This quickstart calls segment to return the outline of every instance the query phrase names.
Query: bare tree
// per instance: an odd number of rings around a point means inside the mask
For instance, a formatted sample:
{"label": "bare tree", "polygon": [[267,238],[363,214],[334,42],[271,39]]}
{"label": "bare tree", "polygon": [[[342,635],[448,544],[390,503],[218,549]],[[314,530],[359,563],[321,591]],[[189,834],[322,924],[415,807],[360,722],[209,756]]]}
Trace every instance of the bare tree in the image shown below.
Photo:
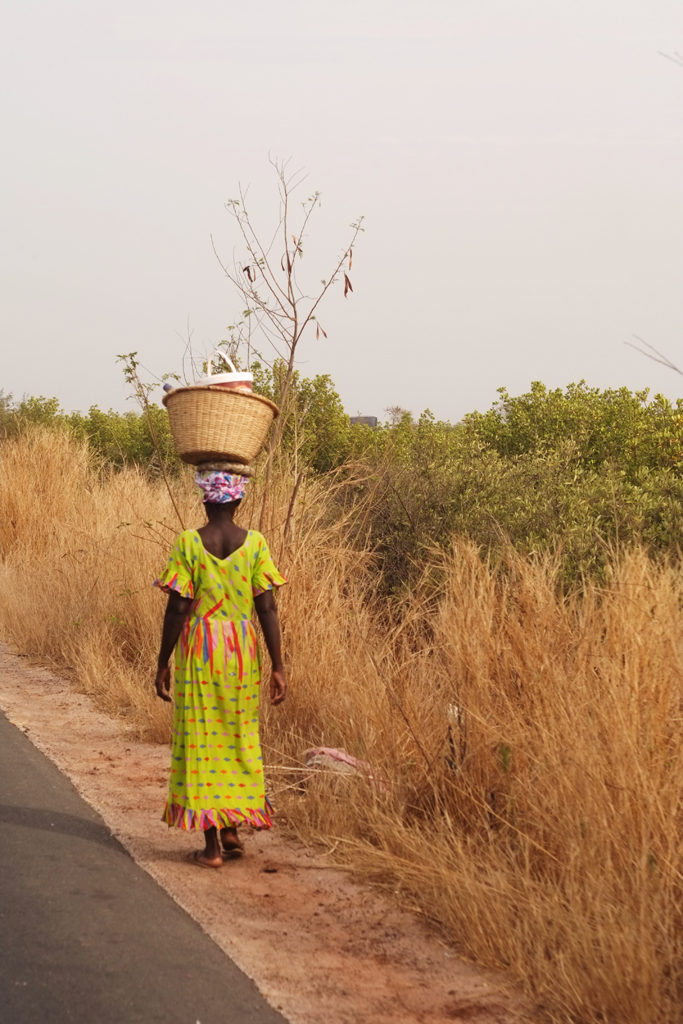
{"label": "bare tree", "polygon": [[396,405],[385,408],[384,412],[387,414],[389,423],[393,426],[400,424],[406,417],[411,418],[411,414],[409,410],[407,410],[400,406]]}
{"label": "bare tree", "polygon": [[[282,415],[276,422],[269,441],[265,486],[259,528],[263,523],[272,471],[273,457],[292,407],[291,387],[295,372],[297,352],[305,330],[315,327],[316,337],[327,336],[318,319],[319,307],[330,289],[337,283],[343,284],[344,298],[353,292],[350,276],[353,260],[353,249],[363,228],[363,216],[351,224],[351,234],[331,268],[328,277],[322,279],[314,294],[308,294],[300,287],[296,269],[303,258],[311,218],[321,199],[320,192],[314,192],[296,208],[292,197],[306,179],[300,170],[290,174],[288,161],[270,160],[277,176],[280,205],[278,222],[271,238],[264,241],[257,230],[247,204],[247,192],[240,187],[239,198],[231,200],[225,205],[240,231],[243,255],[227,264],[219,255],[212,237],[214,252],[226,276],[236,289],[243,308],[242,319],[231,327],[230,355],[244,350],[248,366],[255,354],[268,364],[270,353],[285,368],[278,392]],[[264,344],[269,354],[263,354]]]}

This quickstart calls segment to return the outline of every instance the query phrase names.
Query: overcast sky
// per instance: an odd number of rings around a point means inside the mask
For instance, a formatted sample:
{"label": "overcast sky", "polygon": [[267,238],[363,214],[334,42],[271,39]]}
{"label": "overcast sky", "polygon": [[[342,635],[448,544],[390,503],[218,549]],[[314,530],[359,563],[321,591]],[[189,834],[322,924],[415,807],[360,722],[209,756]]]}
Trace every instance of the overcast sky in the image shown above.
{"label": "overcast sky", "polygon": [[324,197],[305,257],[312,281],[326,276],[355,216],[364,214],[366,230],[354,254],[353,296],[331,292],[320,315],[329,339],[302,341],[301,370],[332,375],[348,412],[380,415],[391,404],[457,421],[467,410],[488,408],[501,385],[518,394],[536,379],[554,387],[584,378],[593,386],[651,388],[673,398],[683,393],[683,379],[623,345],[636,333],[683,365],[683,68],[657,54],[683,50],[683,8],[679,0],[351,0],[339,5],[316,0],[183,0],[2,0],[0,43],[2,167],[0,192],[2,372],[4,391],[57,396],[66,409],[126,408],[126,394],[115,354],[134,350],[157,375],[179,367],[188,317],[197,353],[211,350],[241,308],[212,252],[210,235],[228,258],[238,240],[224,207],[242,182],[263,228],[273,227],[277,209],[269,152],[309,171],[304,191],[319,189]]}

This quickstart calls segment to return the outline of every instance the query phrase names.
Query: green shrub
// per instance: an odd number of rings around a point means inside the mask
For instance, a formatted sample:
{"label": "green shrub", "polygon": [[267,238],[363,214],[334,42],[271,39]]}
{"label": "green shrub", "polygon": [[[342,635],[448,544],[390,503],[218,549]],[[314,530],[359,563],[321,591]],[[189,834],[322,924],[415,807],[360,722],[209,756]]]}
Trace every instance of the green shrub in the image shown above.
{"label": "green shrub", "polygon": [[589,388],[582,382],[549,392],[541,382],[533,382],[530,393],[514,398],[503,388],[499,389],[500,399],[486,414],[472,413],[464,419],[468,429],[488,446],[507,458],[556,450],[570,441],[575,450],[574,461],[583,468],[596,469],[609,463],[619,467],[631,480],[643,469],[683,471],[683,398],[673,404],[659,394],[648,404],[648,390],[632,393],[626,388],[602,391]]}
{"label": "green shrub", "polygon": [[[483,553],[499,559],[509,544],[526,553],[556,552],[567,584],[586,574],[605,574],[610,549],[642,541],[654,556],[677,554],[683,546],[683,400],[672,403],[658,395],[649,403],[647,392],[590,389],[583,383],[552,391],[535,382],[529,393],[513,398],[502,388],[500,398],[488,412],[468,414],[459,425],[436,420],[428,410],[415,423],[407,412],[393,425],[386,424],[374,430],[351,423],[328,375],[307,379],[295,374],[283,423],[282,448],[313,474],[340,473],[347,482],[339,497],[345,509],[358,508],[359,542],[371,538],[383,566],[385,585],[392,590],[412,585],[422,572],[431,548],[447,549],[454,534],[467,536],[481,545]],[[155,474],[160,469],[146,418],[138,413],[103,412],[94,405],[87,414],[64,414],[55,398],[27,398],[16,404],[0,392],[0,430],[7,436],[31,421],[71,431],[88,440],[99,459],[114,467],[135,463]],[[182,466],[173,445],[166,410],[152,405],[150,411],[166,467],[174,472]],[[276,363],[272,370],[255,364],[255,389],[281,404],[284,367]]]}
{"label": "green shrub", "polygon": [[363,462],[374,474],[360,490],[367,495],[372,488],[375,511],[370,525],[391,589],[411,583],[421,571],[429,547],[447,548],[454,533],[470,537],[495,556],[501,554],[509,543],[526,552],[557,552],[562,559],[563,577],[567,583],[585,574],[604,573],[609,549],[642,540],[653,554],[676,553],[683,545],[683,401],[672,404],[659,395],[648,405],[646,392],[588,390],[584,383],[552,392],[535,383],[530,393],[513,399],[501,388],[501,400],[486,414],[472,413],[457,425],[435,421],[428,411],[415,423],[405,416],[395,427],[383,427],[363,454]]}
{"label": "green shrub", "polygon": [[349,419],[329,375],[319,375],[313,378],[302,378],[298,371],[294,372],[290,385],[289,401],[283,409],[282,393],[285,374],[285,364],[278,360],[271,369],[257,362],[251,366],[254,376],[254,390],[270,398],[282,409],[285,420],[283,424],[282,447],[288,453],[296,453],[300,463],[316,473],[324,473],[343,465],[352,453],[352,430]]}
{"label": "green shrub", "polygon": [[[87,440],[97,458],[104,464],[118,468],[133,464],[140,465],[155,474],[161,471],[147,416],[133,411],[119,413],[112,410],[105,412],[93,405],[87,414],[63,412],[57,398],[31,397],[14,403],[11,396],[0,392],[0,436],[11,436],[19,432],[25,424],[37,424],[71,431],[79,438]],[[150,415],[166,470],[177,472],[182,465],[174,446],[166,410],[154,404],[150,406]]]}

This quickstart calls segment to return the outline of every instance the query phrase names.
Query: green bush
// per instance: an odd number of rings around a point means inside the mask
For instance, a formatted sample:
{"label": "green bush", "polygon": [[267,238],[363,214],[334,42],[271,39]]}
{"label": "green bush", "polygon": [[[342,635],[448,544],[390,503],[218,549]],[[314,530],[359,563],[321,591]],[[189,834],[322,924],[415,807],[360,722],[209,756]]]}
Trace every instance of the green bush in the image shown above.
{"label": "green bush", "polygon": [[[65,416],[65,423],[78,436],[87,439],[96,454],[110,465],[119,468],[128,464],[140,465],[154,472],[160,471],[159,462],[147,415],[130,411],[122,414],[111,411],[105,413],[93,405],[86,416],[76,412]],[[149,404],[149,415],[160,452],[166,469],[175,472],[180,470],[182,463],[178,455],[171,435],[168,415],[165,409],[154,404]]]}
{"label": "green bush", "polygon": [[549,392],[541,382],[534,382],[529,393],[513,399],[504,388],[499,389],[500,399],[486,414],[473,413],[464,419],[468,428],[487,445],[506,458],[555,450],[570,441],[575,450],[574,462],[584,468],[596,469],[610,463],[620,468],[632,480],[643,469],[672,469],[679,472],[683,469],[683,398],[673,404],[659,394],[648,404],[648,390],[632,393],[626,388],[602,391],[589,388],[582,382]]}
{"label": "green bush", "polygon": [[284,418],[281,443],[284,451],[291,454],[297,453],[298,462],[316,473],[324,473],[343,465],[348,459],[352,451],[350,422],[329,375],[319,375],[313,378],[302,378],[297,370],[290,381],[289,400],[283,404],[283,389],[286,367],[282,361],[277,361],[271,369],[257,362],[251,365],[254,376],[254,390],[268,397],[280,407]]}
{"label": "green bush", "polygon": [[[14,403],[11,395],[0,394],[0,436],[11,436],[20,431],[25,424],[37,424],[70,431],[79,438],[87,440],[97,458],[104,464],[117,468],[132,464],[139,465],[155,474],[161,471],[147,416],[133,411],[118,413],[112,410],[105,412],[93,405],[87,414],[63,412],[57,398],[31,397]],[[149,411],[159,447],[167,471],[177,472],[182,465],[173,443],[167,414],[164,408],[151,404]]]}
{"label": "green bush", "polygon": [[568,583],[582,575],[604,573],[610,549],[640,540],[655,554],[676,553],[683,545],[683,401],[672,404],[659,395],[648,405],[646,392],[588,390],[584,383],[552,392],[535,383],[530,393],[513,399],[502,388],[500,401],[486,414],[472,413],[458,425],[436,422],[428,411],[415,423],[405,416],[396,426],[380,429],[362,459],[374,475],[360,490],[365,494],[373,492],[372,534],[383,562],[389,587],[394,588],[411,583],[420,574],[428,548],[447,548],[453,533],[468,536],[480,544],[485,552],[501,555],[508,543],[525,552],[556,552],[562,559],[563,577]]}
{"label": "green bush", "polygon": [[[642,541],[654,556],[677,555],[683,547],[683,400],[672,403],[658,395],[649,403],[647,392],[589,389],[583,382],[553,392],[534,382],[529,393],[513,398],[502,388],[499,401],[488,412],[468,414],[459,425],[436,420],[428,410],[415,423],[407,412],[394,424],[373,429],[351,424],[328,375],[307,379],[295,374],[283,422],[282,448],[313,474],[335,472],[347,481],[339,496],[345,508],[360,509],[358,543],[373,542],[383,567],[385,584],[391,591],[416,582],[432,548],[447,548],[454,533],[472,538],[485,553],[499,558],[510,543],[526,553],[555,552],[561,558],[564,580],[569,583],[586,574],[604,574],[611,549]],[[155,474],[160,469],[146,418],[138,413],[104,412],[93,406],[87,414],[64,414],[56,398],[28,398],[16,403],[0,392],[0,430],[7,436],[31,421],[71,431],[88,440],[98,458],[113,467],[137,463]],[[164,408],[151,405],[151,414],[165,463],[171,471],[180,469]],[[255,389],[281,404],[284,367],[276,363],[272,370],[255,364]]]}

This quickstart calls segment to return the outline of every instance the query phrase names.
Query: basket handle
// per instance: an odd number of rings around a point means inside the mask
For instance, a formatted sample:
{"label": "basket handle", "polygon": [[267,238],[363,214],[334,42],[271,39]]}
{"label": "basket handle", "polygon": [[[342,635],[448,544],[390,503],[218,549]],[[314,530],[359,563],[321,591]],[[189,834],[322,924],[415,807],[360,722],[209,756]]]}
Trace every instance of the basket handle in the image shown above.
{"label": "basket handle", "polygon": [[207,362],[207,377],[211,377],[213,375],[212,370],[212,362],[222,358],[229,366],[233,373],[237,373],[237,370],[230,358],[226,355],[218,350],[214,350],[208,357]]}

